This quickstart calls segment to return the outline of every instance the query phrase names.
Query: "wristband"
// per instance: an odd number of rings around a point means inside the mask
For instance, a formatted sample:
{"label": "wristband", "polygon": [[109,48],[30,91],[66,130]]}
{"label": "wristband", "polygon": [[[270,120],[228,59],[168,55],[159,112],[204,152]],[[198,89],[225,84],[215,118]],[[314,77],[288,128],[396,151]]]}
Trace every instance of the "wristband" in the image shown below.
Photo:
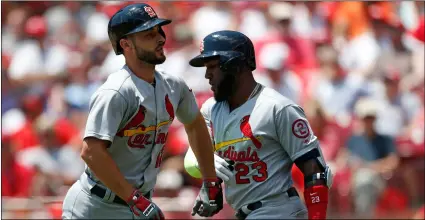
{"label": "wristband", "polygon": [[309,219],[326,219],[327,210],[328,198],[328,187],[323,185],[315,185],[304,190],[304,197],[305,201],[308,211],[308,215]]}

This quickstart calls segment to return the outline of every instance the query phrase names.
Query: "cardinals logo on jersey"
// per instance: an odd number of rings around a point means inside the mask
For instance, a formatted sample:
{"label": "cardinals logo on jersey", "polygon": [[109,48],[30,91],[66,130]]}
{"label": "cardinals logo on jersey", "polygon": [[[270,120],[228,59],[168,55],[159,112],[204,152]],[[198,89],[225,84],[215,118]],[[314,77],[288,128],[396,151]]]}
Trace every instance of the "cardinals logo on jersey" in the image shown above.
{"label": "cardinals logo on jersey", "polygon": [[132,148],[145,148],[146,145],[155,144],[165,144],[168,134],[168,128],[160,129],[164,126],[166,126],[172,123],[175,117],[174,108],[170,100],[168,94],[164,98],[165,109],[169,116],[167,120],[162,121],[156,124],[147,125],[145,126],[141,124],[145,121],[145,118],[147,113],[147,109],[141,104],[138,110],[134,117],[130,120],[126,126],[117,132],[116,136],[121,137],[128,137],[128,146]]}
{"label": "cardinals logo on jersey", "polygon": [[249,138],[253,143],[256,148],[259,149],[262,147],[262,143],[259,141],[257,137],[255,137],[252,131],[251,124],[250,126],[249,121],[250,115],[245,115],[241,120],[240,125],[240,129],[242,133],[244,136]]}
{"label": "cardinals logo on jersey", "polygon": [[146,108],[142,105],[141,104],[138,111],[136,114],[126,126],[117,133],[117,136],[122,137],[124,136],[124,132],[127,130],[141,128],[141,130],[144,130],[144,126],[142,124],[145,118],[146,110]]}
{"label": "cardinals logo on jersey", "polygon": [[166,110],[170,117],[170,121],[173,121],[175,116],[174,109],[172,104],[169,99],[168,94],[165,97],[165,104]]}

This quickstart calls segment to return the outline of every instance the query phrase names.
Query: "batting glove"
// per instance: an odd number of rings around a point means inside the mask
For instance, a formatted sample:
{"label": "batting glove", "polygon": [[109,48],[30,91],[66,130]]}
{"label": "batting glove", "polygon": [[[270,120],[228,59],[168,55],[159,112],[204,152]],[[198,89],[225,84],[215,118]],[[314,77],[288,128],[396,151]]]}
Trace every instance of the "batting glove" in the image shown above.
{"label": "batting glove", "polygon": [[216,175],[225,182],[226,182],[233,176],[233,172],[232,172],[234,169],[233,164],[234,166],[234,161],[228,160],[227,161],[219,156],[215,154],[214,155],[214,160]]}
{"label": "batting glove", "polygon": [[147,218],[148,219],[154,219],[161,220],[165,219],[164,215],[157,205],[152,202],[143,196],[140,191],[136,190],[134,190],[131,196],[126,201],[130,207],[130,209],[136,216],[141,217],[141,215]]}
{"label": "batting glove", "polygon": [[210,217],[218,213],[223,207],[223,195],[220,181],[217,179],[213,180],[204,180],[201,188],[197,198],[196,197],[195,203],[191,215],[193,216],[196,214],[203,217]]}

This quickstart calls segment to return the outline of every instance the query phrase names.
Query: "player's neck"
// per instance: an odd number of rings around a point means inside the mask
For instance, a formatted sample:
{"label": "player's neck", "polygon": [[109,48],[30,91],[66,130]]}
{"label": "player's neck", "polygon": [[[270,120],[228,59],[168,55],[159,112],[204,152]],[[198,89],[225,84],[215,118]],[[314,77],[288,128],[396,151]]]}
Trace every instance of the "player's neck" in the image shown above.
{"label": "player's neck", "polygon": [[131,71],[139,78],[149,83],[151,83],[154,81],[154,77],[155,65],[150,64],[145,62],[141,62],[138,60],[136,60],[126,59],[126,64]]}
{"label": "player's neck", "polygon": [[250,97],[257,84],[252,75],[252,74],[247,77],[239,84],[238,88],[233,95],[229,98],[228,103],[229,103],[230,111],[232,111],[240,106],[246,102]]}

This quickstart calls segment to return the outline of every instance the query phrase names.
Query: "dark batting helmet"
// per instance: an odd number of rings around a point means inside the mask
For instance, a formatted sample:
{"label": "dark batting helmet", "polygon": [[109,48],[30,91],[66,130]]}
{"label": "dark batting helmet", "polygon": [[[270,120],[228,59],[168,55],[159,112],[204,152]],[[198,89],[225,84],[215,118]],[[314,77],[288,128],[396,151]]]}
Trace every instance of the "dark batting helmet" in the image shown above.
{"label": "dark batting helmet", "polygon": [[241,33],[236,31],[225,30],[221,31],[214,32],[206,36],[201,43],[200,50],[201,54],[197,56],[190,60],[189,65],[196,67],[200,67],[204,66],[205,59],[212,58],[220,58],[220,67],[222,71],[230,71],[234,69],[239,67],[245,63],[251,70],[256,70],[256,65],[254,48],[253,44],[249,38],[245,35]]}
{"label": "dark batting helmet", "polygon": [[[108,24],[108,33],[111,43],[116,55],[122,54],[122,49],[120,45],[119,46],[119,41],[124,37],[131,34],[148,30],[157,26],[162,26],[171,23],[171,20],[159,18],[153,8],[147,4],[142,3],[138,3],[129,5],[121,9],[116,13],[112,16]],[[165,34],[160,27],[160,32],[165,38]]]}

